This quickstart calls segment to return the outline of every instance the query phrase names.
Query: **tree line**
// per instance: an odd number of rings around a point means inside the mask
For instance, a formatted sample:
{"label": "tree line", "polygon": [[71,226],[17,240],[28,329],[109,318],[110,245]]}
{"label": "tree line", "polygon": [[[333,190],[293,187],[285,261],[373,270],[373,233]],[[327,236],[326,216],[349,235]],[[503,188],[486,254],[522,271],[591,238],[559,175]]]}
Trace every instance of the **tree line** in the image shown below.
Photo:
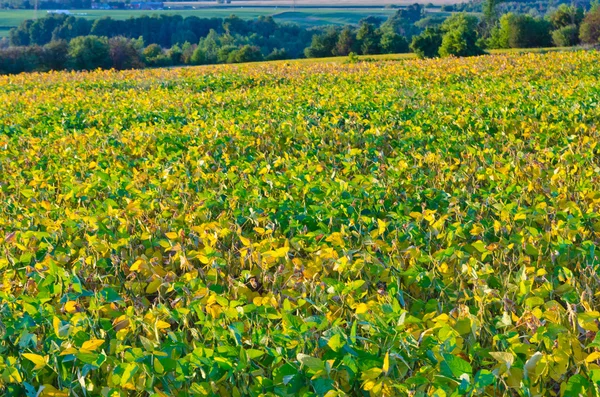
{"label": "tree line", "polygon": [[484,5],[482,18],[466,13],[456,13],[447,18],[427,13],[423,7],[417,4],[399,10],[386,20],[378,17],[367,17],[356,26],[314,28],[308,29],[292,24],[279,24],[269,17],[246,20],[233,16],[226,18],[200,18],[193,16],[185,18],[178,15],[145,16],[121,21],[106,17],[93,21],[78,17],[62,15],[52,15],[36,20],[27,20],[11,31],[6,46],[0,45],[0,74],[52,70],[87,70],[99,68],[129,69],[150,66],[195,65],[320,57],[414,52],[420,57],[455,56],[471,56],[483,54],[487,48],[521,48],[597,44],[600,40],[600,4],[594,3],[589,10],[563,4],[543,18],[525,14],[507,13],[499,16],[498,7],[500,0],[487,0]]}
{"label": "tree line", "polygon": [[455,14],[437,26],[428,27],[421,33],[413,38],[410,47],[419,57],[454,56],[470,56],[482,54],[487,49],[562,47],[568,47],[583,44],[597,46],[600,42],[600,3],[594,1],[587,11],[578,6],[562,4],[543,17],[509,12],[499,16],[498,10],[501,0],[486,0],[483,9],[483,19],[464,13]]}
{"label": "tree line", "polygon": [[308,30],[293,24],[277,24],[271,16],[262,16],[252,20],[245,20],[235,16],[224,18],[200,18],[192,15],[184,18],[180,15],[170,15],[164,14],[149,16],[132,17],[125,20],[116,20],[106,16],[95,20],[61,14],[53,14],[36,20],[26,20],[9,32],[9,45],[14,46],[44,45],[52,41],[63,40],[69,41],[76,37],[90,35],[110,38],[115,37],[142,38],[147,45],[157,44],[164,48],[169,48],[175,44],[194,43],[205,37],[213,30],[219,34],[229,36],[259,47],[264,51],[270,51],[276,48],[284,47],[294,56],[300,55],[313,35]]}
{"label": "tree line", "polygon": [[543,17],[509,12],[499,16],[500,0],[487,0],[484,5],[482,19],[470,13],[455,13],[445,19],[426,14],[421,6],[415,5],[399,11],[382,24],[374,20],[365,20],[358,28],[348,27],[341,30],[333,28],[313,37],[311,44],[305,51],[306,57],[323,57],[353,54],[375,54],[413,52],[420,57],[455,56],[471,56],[483,54],[486,49],[558,47],[565,47],[583,44],[597,44],[600,40],[600,7],[598,3],[593,3],[587,12],[581,7],[563,4]]}

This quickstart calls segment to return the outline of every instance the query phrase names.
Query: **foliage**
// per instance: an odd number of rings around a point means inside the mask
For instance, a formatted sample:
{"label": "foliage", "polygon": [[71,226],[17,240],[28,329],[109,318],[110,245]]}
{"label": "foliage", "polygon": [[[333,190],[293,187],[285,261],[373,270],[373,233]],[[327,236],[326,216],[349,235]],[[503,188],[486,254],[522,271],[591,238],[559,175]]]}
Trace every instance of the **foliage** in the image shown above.
{"label": "foliage", "polygon": [[385,54],[389,54],[408,53],[410,48],[407,40],[402,36],[396,33],[390,32],[384,32],[381,37],[380,44],[381,52]]}
{"label": "foliage", "polygon": [[460,57],[481,55],[485,52],[477,45],[478,37],[476,29],[479,22],[477,18],[463,13],[457,13],[448,18],[441,26],[441,30],[444,32],[439,50],[440,56],[458,56]]}
{"label": "foliage", "polygon": [[500,19],[499,26],[495,27],[492,31],[491,37],[488,44],[489,48],[523,48],[548,47],[552,45],[551,28],[551,23],[541,18],[535,18],[529,15],[525,15],[509,13],[504,15]]}
{"label": "foliage", "polygon": [[117,70],[134,69],[143,68],[145,64],[134,41],[128,39],[123,37],[114,37],[108,40],[110,58],[111,60],[111,67]]}
{"label": "foliage", "polygon": [[417,24],[420,20],[426,16],[423,6],[415,3],[404,8],[398,9],[396,13],[392,16],[380,27],[383,32],[395,33],[404,37],[411,38],[421,32],[421,28]]}
{"label": "foliage", "polygon": [[228,63],[241,63],[262,61],[263,57],[259,48],[254,46],[246,45],[240,48],[235,50],[229,55],[228,59]]}
{"label": "foliage", "polygon": [[289,53],[283,48],[279,49],[275,49],[265,57],[265,60],[269,61],[282,60],[290,59],[291,57]]}
{"label": "foliage", "polygon": [[563,27],[552,32],[552,39],[554,44],[558,47],[564,47],[577,45],[579,42],[579,29],[577,25],[568,25]]}
{"label": "foliage", "polygon": [[580,37],[581,41],[587,44],[596,44],[600,43],[600,6],[596,5],[585,15],[584,19],[581,24],[580,31]]}
{"label": "foliage", "polygon": [[0,74],[10,74],[24,72],[30,72],[44,70],[42,66],[45,62],[44,51],[42,47],[38,46],[27,46],[25,47],[11,47],[0,50]]}
{"label": "foliage", "polygon": [[442,43],[442,34],[441,30],[433,28],[427,28],[424,32],[419,35],[414,37],[410,46],[411,50],[420,58],[431,58],[439,56],[439,49]]}
{"label": "foliage", "polygon": [[78,70],[91,70],[99,68],[109,68],[111,63],[110,54],[110,48],[107,39],[103,37],[91,36],[82,36],[74,38],[69,44],[69,48],[68,52],[69,60],[69,67]]}
{"label": "foliage", "polygon": [[333,54],[337,56],[344,56],[348,55],[353,52],[357,52],[360,43],[357,41],[356,32],[352,28],[348,26],[343,29],[340,33],[336,44],[333,50]]}
{"label": "foliage", "polygon": [[5,204],[0,214],[0,394],[39,396],[293,396],[474,396],[593,395],[600,379],[599,309],[600,215],[599,147],[600,53],[580,51],[378,63],[282,63],[211,67],[0,76],[0,200]]}
{"label": "foliage", "polygon": [[362,54],[367,55],[377,54],[381,53],[381,47],[380,43],[381,39],[381,31],[377,29],[374,25],[367,23],[362,23],[357,32],[356,37],[360,44],[361,52]]}
{"label": "foliage", "polygon": [[329,27],[327,31],[321,34],[314,34],[312,40],[311,45],[304,50],[304,53],[307,58],[319,58],[332,56],[335,48],[339,39],[337,29],[333,27]]}
{"label": "foliage", "polygon": [[549,15],[548,19],[556,30],[569,26],[574,25],[578,28],[584,17],[584,10],[580,7],[570,6],[566,4],[561,4],[554,12]]}
{"label": "foliage", "polygon": [[151,66],[167,66],[171,64],[171,56],[166,54],[164,50],[157,44],[151,44],[143,50],[142,55],[145,61],[145,63]]}
{"label": "foliage", "polygon": [[62,70],[66,68],[68,60],[69,44],[64,40],[55,40],[57,41],[52,41],[43,47],[44,51],[43,64],[49,70]]}
{"label": "foliage", "polygon": [[34,44],[42,45],[54,40],[63,39],[69,41],[76,37],[91,35],[110,38],[114,37],[141,38],[147,45],[156,44],[164,48],[169,48],[176,44],[181,45],[186,42],[196,43],[214,32],[217,36],[226,35],[234,40],[233,44],[237,46],[249,45],[259,47],[266,55],[275,49],[283,48],[294,57],[300,56],[308,45],[314,32],[300,26],[275,22],[272,17],[261,16],[251,20],[245,20],[235,16],[224,18],[199,18],[195,16],[182,17],[181,15],[157,14],[150,16],[133,17],[126,20],[117,20],[107,16],[97,19],[92,22],[83,17],[69,16],[61,14],[52,14],[34,21],[24,20],[17,28],[11,29],[9,36],[11,44],[15,46],[24,46]]}
{"label": "foliage", "polygon": [[498,5],[505,0],[485,0],[482,8],[483,14],[483,19],[489,34],[489,31],[496,23],[498,19]]}

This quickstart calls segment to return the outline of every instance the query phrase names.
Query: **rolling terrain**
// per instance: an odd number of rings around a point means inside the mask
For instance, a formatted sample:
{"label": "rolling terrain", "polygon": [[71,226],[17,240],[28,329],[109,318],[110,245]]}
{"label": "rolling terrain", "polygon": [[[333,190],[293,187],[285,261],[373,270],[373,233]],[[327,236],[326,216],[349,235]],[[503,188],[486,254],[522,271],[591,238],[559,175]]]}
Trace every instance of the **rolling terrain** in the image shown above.
{"label": "rolling terrain", "polygon": [[0,76],[0,297],[0,395],[61,396],[383,396],[594,396],[600,381],[600,278],[600,131],[600,53],[596,51],[557,51],[545,53],[507,53],[465,58],[387,60],[375,57],[369,62],[297,61],[129,71],[57,72]]}

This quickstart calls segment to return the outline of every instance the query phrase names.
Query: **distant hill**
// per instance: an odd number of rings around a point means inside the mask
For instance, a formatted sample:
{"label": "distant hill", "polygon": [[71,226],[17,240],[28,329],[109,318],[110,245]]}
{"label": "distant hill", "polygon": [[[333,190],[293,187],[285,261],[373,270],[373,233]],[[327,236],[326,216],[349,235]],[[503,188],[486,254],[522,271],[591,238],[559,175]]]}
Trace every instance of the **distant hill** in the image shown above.
{"label": "distant hill", "polygon": [[[230,4],[221,4],[221,6],[290,6],[295,5],[299,7],[307,6],[314,7],[343,6],[367,6],[371,7],[378,6],[396,5],[400,6],[417,3],[427,4],[431,3],[437,5],[461,3],[459,0],[433,0],[429,1],[401,0],[295,0],[231,0]],[[208,5],[213,5],[217,2],[209,1],[197,1],[193,2],[175,2],[178,3],[187,3],[199,5],[205,4]]]}

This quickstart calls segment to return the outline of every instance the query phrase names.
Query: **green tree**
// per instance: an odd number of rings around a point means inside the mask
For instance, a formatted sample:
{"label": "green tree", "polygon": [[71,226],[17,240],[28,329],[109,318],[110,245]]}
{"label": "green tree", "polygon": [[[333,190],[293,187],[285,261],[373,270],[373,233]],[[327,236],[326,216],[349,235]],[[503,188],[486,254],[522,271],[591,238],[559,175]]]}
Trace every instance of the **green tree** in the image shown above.
{"label": "green tree", "polygon": [[286,49],[282,48],[280,49],[275,49],[265,57],[265,60],[271,61],[278,60],[283,60],[290,59],[290,55],[287,51]]}
{"label": "green tree", "polygon": [[182,60],[183,52],[180,46],[176,44],[174,44],[168,51],[167,56],[171,59],[171,63],[174,65],[178,65],[182,63]]}
{"label": "green tree", "polygon": [[[192,61],[193,55],[195,51],[198,47],[197,45],[193,45],[189,42],[184,42],[181,47],[182,51],[182,54],[181,59],[184,64],[192,64]],[[204,59],[204,54],[202,51],[202,59]]]}
{"label": "green tree", "polygon": [[555,29],[560,29],[572,25],[579,27],[584,17],[584,12],[581,7],[569,6],[565,4],[561,4],[558,8],[547,17],[550,22]]}
{"label": "green tree", "polygon": [[409,52],[409,44],[407,40],[402,36],[396,33],[392,32],[384,32],[381,37],[380,45],[382,53],[389,54],[401,53],[405,53]]}
{"label": "green tree", "polygon": [[498,5],[504,1],[502,0],[486,0],[483,4],[483,18],[486,30],[489,33],[498,20]]}
{"label": "green tree", "polygon": [[551,28],[551,24],[546,20],[539,18],[535,18],[529,15],[507,13],[501,17],[499,25],[493,29],[492,34],[488,42],[489,48],[523,48],[546,47],[552,45]]}
{"label": "green tree", "polygon": [[44,56],[43,60],[44,66],[51,70],[62,70],[66,68],[68,59],[69,45],[65,40],[57,40],[53,41],[43,46]]}
{"label": "green tree", "polygon": [[424,32],[417,36],[414,36],[410,46],[411,50],[420,58],[431,58],[439,56],[439,49],[442,43],[442,34],[441,30],[434,28],[427,28]]}
{"label": "green tree", "polygon": [[142,53],[144,59],[147,65],[154,66],[167,66],[171,65],[171,58],[165,54],[164,50],[160,45],[156,44],[151,44],[145,48]]}
{"label": "green tree", "polygon": [[114,36],[117,30],[117,23],[118,22],[107,16],[95,20],[91,27],[90,34],[98,36],[110,37]]}
{"label": "green tree", "polygon": [[254,62],[263,60],[262,54],[259,48],[255,46],[245,45],[229,54],[228,63],[237,63]]}
{"label": "green tree", "polygon": [[481,55],[485,52],[477,45],[478,36],[476,31],[478,19],[465,13],[460,13],[453,15],[444,22],[441,26],[441,30],[444,32],[439,50],[440,56],[456,56],[460,57]]}
{"label": "green tree", "polygon": [[422,5],[418,4],[413,4],[398,10],[394,15],[390,16],[386,22],[381,27],[381,32],[393,32],[405,37],[411,38],[421,32],[421,27],[416,26],[416,22],[423,18],[424,14],[424,9]]}
{"label": "green tree", "polygon": [[193,52],[188,62],[186,62],[184,57],[184,63],[188,63],[194,65],[201,65],[208,64],[208,61],[205,50],[199,46],[197,46],[193,51]]}
{"label": "green tree", "polygon": [[110,57],[112,64],[112,68],[119,70],[143,68],[145,65],[134,43],[125,37],[120,36],[112,38],[108,40]]}
{"label": "green tree", "polygon": [[220,47],[217,54],[217,63],[228,63],[229,61],[229,56],[234,52],[238,50],[238,47],[234,45],[225,45],[221,47]]}
{"label": "green tree", "polygon": [[381,31],[375,27],[375,25],[368,23],[362,23],[359,28],[356,37],[360,44],[361,53],[364,55],[379,54],[381,51],[380,45],[381,35]]}
{"label": "green tree", "polygon": [[206,37],[203,38],[199,41],[198,46],[203,51],[204,55],[204,64],[213,64],[218,62],[218,55],[219,49],[221,45],[219,36],[215,29],[211,29]]}
{"label": "green tree", "polygon": [[596,5],[586,14],[581,24],[580,29],[580,38],[583,43],[590,44],[596,44],[600,43],[600,6]]}
{"label": "green tree", "polygon": [[68,66],[73,69],[78,70],[92,70],[98,68],[109,68],[111,65],[111,61],[109,51],[109,47],[107,38],[103,38],[91,35],[89,36],[82,36],[74,38],[69,44],[68,56],[69,56]]}
{"label": "green tree", "polygon": [[333,51],[334,55],[342,56],[346,56],[352,52],[358,50],[357,46],[357,42],[356,35],[352,29],[352,28],[347,26],[342,30],[340,34],[337,42]]}
{"label": "green tree", "polygon": [[325,33],[313,35],[312,41],[310,46],[305,49],[304,53],[307,58],[316,58],[332,56],[337,43],[339,38],[337,29],[331,27]]}
{"label": "green tree", "polygon": [[552,32],[552,39],[554,44],[558,47],[563,47],[574,46],[579,43],[579,29],[575,24],[565,26]]}

